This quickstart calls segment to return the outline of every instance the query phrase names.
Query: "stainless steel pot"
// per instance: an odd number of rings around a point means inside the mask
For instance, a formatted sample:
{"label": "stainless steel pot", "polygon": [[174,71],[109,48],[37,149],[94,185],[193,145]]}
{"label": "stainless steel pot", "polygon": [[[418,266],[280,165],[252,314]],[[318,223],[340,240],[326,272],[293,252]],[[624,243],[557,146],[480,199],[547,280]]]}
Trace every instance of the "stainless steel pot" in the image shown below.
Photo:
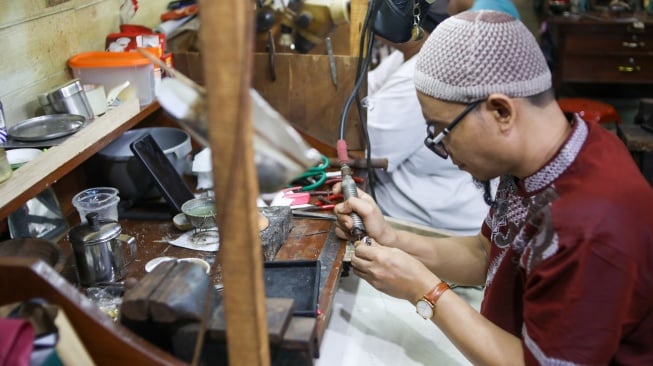
{"label": "stainless steel pot", "polygon": [[99,283],[114,282],[125,277],[127,265],[135,259],[137,251],[136,240],[132,237],[121,233],[121,226],[116,221],[100,221],[97,213],[90,213],[86,216],[88,224],[81,224],[71,229],[68,234],[68,238],[72,246],[78,277],[82,285],[91,286]]}
{"label": "stainless steel pot", "polygon": [[82,85],[79,79],[73,79],[67,83],[47,93],[46,98],[49,104],[43,106],[44,110],[51,108],[58,113],[81,115],[88,120],[91,120],[95,117],[92,109]]}
{"label": "stainless steel pot", "polygon": [[96,184],[116,187],[122,200],[130,200],[153,199],[161,197],[161,193],[157,188],[154,181],[140,162],[134,155],[130,148],[132,142],[147,133],[151,134],[154,139],[174,166],[177,172],[182,175],[188,170],[189,162],[187,158],[192,149],[190,137],[186,132],[178,128],[164,127],[155,127],[129,130],[97,153],[92,164],[93,173],[91,175],[97,179]]}

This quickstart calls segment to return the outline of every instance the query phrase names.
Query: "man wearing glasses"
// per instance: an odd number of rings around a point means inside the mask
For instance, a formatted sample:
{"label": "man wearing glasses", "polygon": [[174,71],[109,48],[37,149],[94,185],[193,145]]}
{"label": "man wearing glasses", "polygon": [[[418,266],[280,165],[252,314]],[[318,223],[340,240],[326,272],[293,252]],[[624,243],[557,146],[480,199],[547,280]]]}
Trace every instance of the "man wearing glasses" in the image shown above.
{"label": "man wearing glasses", "polygon": [[[486,200],[492,205],[478,235],[444,238],[429,238],[394,229],[384,221],[378,206],[363,192],[334,208],[338,218],[338,235],[345,238],[353,224],[349,214],[354,210],[363,219],[368,237],[358,243],[351,263],[355,273],[381,291],[415,304],[417,313],[436,324],[473,364],[582,365],[616,364],[633,365],[653,364],[653,190],[642,176],[622,142],[599,125],[587,123],[578,116],[565,116],[558,106],[551,88],[551,75],[536,40],[522,23],[503,13],[488,11],[467,11],[446,20],[436,28],[418,54],[414,81],[427,127],[425,145],[436,154],[434,159],[448,159],[482,183],[500,177],[496,196],[491,195],[486,184]],[[480,314],[449,288],[449,284],[486,286]]]}
{"label": "man wearing glasses", "polygon": [[[453,234],[462,235],[472,235],[478,232],[488,209],[482,194],[468,173],[460,170],[448,160],[434,159],[430,150],[422,144],[424,120],[416,93],[413,79],[417,54],[427,37],[440,22],[446,18],[447,5],[456,8],[473,5],[464,0],[438,1],[431,5],[427,13],[422,15],[425,38],[399,44],[391,43],[379,36],[374,40],[395,49],[373,70],[368,73],[368,94],[365,99],[367,107],[367,129],[373,158],[388,158],[388,165],[386,169],[376,171],[373,186],[376,202],[386,216],[422,225],[431,226]],[[423,199],[426,194],[433,198],[428,200]],[[509,0],[499,0],[511,4]],[[518,16],[516,8],[513,13]]]}

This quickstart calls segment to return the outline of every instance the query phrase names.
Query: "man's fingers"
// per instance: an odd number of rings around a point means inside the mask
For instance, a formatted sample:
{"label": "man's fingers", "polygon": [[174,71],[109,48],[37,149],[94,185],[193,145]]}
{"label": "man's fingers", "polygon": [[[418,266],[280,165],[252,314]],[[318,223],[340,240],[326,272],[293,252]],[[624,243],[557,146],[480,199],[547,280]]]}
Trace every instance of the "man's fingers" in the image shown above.
{"label": "man's fingers", "polygon": [[372,244],[376,244],[372,238],[368,236],[365,236],[359,240],[355,241],[353,244],[356,249],[359,245],[371,246]]}

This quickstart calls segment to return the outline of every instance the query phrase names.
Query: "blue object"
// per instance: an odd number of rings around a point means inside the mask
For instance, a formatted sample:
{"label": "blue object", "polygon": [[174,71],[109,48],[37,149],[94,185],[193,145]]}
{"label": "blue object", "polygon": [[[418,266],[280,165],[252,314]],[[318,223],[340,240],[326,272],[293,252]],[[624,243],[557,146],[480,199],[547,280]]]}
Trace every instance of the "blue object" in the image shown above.
{"label": "blue object", "polygon": [[177,1],[172,1],[168,3],[167,8],[170,11],[178,9],[191,5],[196,4],[197,0],[175,0]]}
{"label": "blue object", "polygon": [[473,6],[469,9],[470,11],[481,10],[490,10],[503,12],[508,14],[512,16],[517,19],[521,19],[518,11],[514,4],[509,0],[476,0]]}

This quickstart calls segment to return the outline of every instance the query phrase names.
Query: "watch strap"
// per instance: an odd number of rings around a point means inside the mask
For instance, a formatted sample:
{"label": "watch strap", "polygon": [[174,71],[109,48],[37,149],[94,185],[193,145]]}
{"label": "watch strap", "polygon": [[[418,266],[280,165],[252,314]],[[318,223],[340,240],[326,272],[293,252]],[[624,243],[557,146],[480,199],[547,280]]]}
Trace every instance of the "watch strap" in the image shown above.
{"label": "watch strap", "polygon": [[450,289],[450,287],[446,282],[442,281],[432,289],[421,298],[427,301],[435,308],[436,304],[441,296],[445,291]]}

